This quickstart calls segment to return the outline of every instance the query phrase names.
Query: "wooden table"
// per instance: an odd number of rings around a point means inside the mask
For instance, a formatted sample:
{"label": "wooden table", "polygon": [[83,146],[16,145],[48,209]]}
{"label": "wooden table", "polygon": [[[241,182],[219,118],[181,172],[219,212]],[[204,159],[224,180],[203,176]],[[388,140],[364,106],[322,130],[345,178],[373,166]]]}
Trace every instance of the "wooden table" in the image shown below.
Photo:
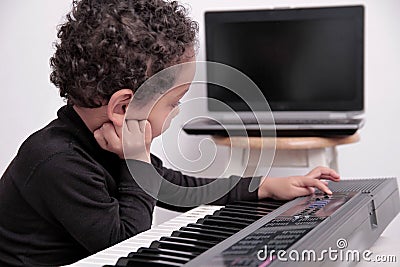
{"label": "wooden table", "polygon": [[[302,167],[313,168],[317,166],[328,166],[338,171],[338,166],[337,157],[338,159],[337,146],[341,145],[359,142],[360,138],[359,134],[355,133],[354,135],[342,137],[279,137],[275,138],[243,137],[220,137],[214,136],[213,139],[217,145],[226,146],[230,147],[232,158],[231,156],[230,162],[225,174],[252,175],[262,172],[259,168],[278,167]],[[272,162],[272,166],[264,166],[268,164]]]}

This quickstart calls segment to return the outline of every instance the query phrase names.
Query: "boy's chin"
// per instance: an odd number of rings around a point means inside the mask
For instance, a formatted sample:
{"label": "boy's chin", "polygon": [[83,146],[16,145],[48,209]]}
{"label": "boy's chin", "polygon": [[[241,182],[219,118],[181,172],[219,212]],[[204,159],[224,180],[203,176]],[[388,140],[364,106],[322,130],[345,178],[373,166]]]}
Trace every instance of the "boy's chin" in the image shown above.
{"label": "boy's chin", "polygon": [[162,130],[158,131],[155,132],[154,130],[152,133],[152,139],[156,139],[155,138],[160,136],[161,135],[165,132],[165,130],[161,131]]}
{"label": "boy's chin", "polygon": [[152,133],[153,139],[161,135],[169,129],[169,127],[164,127],[166,128],[161,129],[158,131],[154,133],[154,132]]}
{"label": "boy's chin", "polygon": [[167,129],[168,131],[168,128],[164,129],[161,131],[155,134],[153,132],[153,139],[163,134],[163,132],[164,134]]}

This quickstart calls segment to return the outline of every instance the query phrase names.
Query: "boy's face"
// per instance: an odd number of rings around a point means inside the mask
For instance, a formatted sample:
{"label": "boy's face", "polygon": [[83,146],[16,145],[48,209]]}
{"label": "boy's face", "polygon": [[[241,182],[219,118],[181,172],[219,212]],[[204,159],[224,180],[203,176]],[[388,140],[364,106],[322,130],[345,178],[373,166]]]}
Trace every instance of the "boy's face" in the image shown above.
{"label": "boy's face", "polygon": [[152,137],[154,138],[162,134],[166,130],[168,129],[173,118],[179,114],[179,102],[188,90],[194,77],[196,69],[196,66],[194,52],[193,56],[187,57],[183,63],[172,68],[171,72],[172,74],[175,70],[179,73],[175,81],[175,85],[164,93],[159,98],[150,101],[143,106],[142,104],[135,105],[135,98],[131,103],[126,115],[126,119],[142,120],[147,119],[150,123],[152,131]]}
{"label": "boy's face", "polygon": [[160,135],[166,130],[168,129],[173,118],[179,114],[179,107],[180,101],[189,89],[194,77],[196,69],[195,56],[189,58],[184,62],[185,64],[181,65],[180,73],[175,82],[176,85],[161,96],[161,98],[156,102],[151,111],[148,117],[148,121],[150,122],[152,129],[152,134],[153,138],[154,138]]}
{"label": "boy's face", "polygon": [[165,93],[155,105],[149,115],[148,120],[150,122],[152,130],[152,134],[153,138],[154,138],[162,134],[165,130],[169,128],[171,122],[174,117],[179,114],[179,102],[188,90],[191,84],[186,84],[174,88]]}

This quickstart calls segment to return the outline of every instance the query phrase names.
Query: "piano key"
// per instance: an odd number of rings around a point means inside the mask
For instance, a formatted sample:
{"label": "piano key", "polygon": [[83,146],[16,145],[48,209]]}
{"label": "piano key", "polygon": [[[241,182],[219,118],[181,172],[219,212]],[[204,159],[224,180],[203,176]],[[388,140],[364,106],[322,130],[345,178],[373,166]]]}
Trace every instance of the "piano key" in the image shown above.
{"label": "piano key", "polygon": [[258,211],[265,212],[269,213],[275,210],[275,208],[256,207],[248,206],[238,205],[234,204],[229,204],[224,207],[228,208],[243,209],[247,210]]}
{"label": "piano key", "polygon": [[[206,214],[210,214],[225,207],[219,206],[200,206],[192,210],[158,226],[157,226],[150,230],[143,233],[139,234],[134,237],[115,246],[115,248],[112,247],[103,252],[101,258],[95,257],[100,261],[107,260],[106,264],[110,263],[109,259],[117,260],[116,256],[126,256],[130,253],[135,251],[141,247],[146,246],[150,246],[152,242],[163,236],[170,236],[174,230],[178,229],[181,227],[186,226],[193,227],[198,229],[228,232],[232,235],[247,226],[250,223],[243,224],[243,222],[238,222],[232,225],[220,221],[221,217],[217,218],[218,222],[213,222],[209,225],[210,221],[209,218],[205,224],[193,223],[199,218],[204,218]],[[273,210],[273,208],[268,208],[259,206],[253,206],[247,205],[242,201],[238,205],[228,204],[225,208],[236,208],[262,212],[266,213]],[[232,217],[226,219],[232,221]],[[232,205],[234,207],[228,207],[228,205]],[[220,226],[222,222],[224,226]]]}
{"label": "piano key", "polygon": [[169,236],[173,231],[178,229],[191,223],[195,223],[197,219],[202,218],[206,215],[210,215],[224,206],[201,205],[168,221],[156,226],[149,230],[138,234],[128,239],[117,244],[68,266],[90,267],[107,265],[108,264],[114,266],[114,265],[120,257],[126,257],[129,253],[137,251],[141,247],[150,246],[153,241],[158,239],[162,236]]}
{"label": "piano key", "polygon": [[221,236],[228,237],[232,235],[232,233],[226,231],[216,230],[203,229],[192,227],[188,227],[188,226],[186,227],[182,227],[178,230],[183,231],[187,231],[194,232],[202,234],[216,235]]}
{"label": "piano key", "polygon": [[263,216],[268,214],[272,211],[268,211],[259,209],[249,209],[241,208],[229,207],[225,207],[219,210],[222,211],[228,211],[241,212],[250,214],[263,215]]}
{"label": "piano key", "polygon": [[214,215],[215,214],[211,215],[207,215],[203,218],[206,219],[210,218],[214,219],[230,221],[234,221],[236,223],[241,223],[249,225],[250,224],[254,222],[255,220],[243,218],[241,218],[230,216]]}
{"label": "piano key", "polygon": [[232,204],[247,206],[260,207],[268,208],[272,208],[275,209],[283,205],[285,203],[272,202],[268,202],[260,201],[256,202],[246,201],[236,201]]}
{"label": "piano key", "polygon": [[228,227],[216,225],[207,225],[200,223],[191,223],[186,226],[191,227],[202,229],[221,231],[228,232],[232,234],[233,234],[241,230],[243,228],[233,227]]}
{"label": "piano key", "polygon": [[[141,247],[136,251],[140,253],[154,254],[158,254],[160,253],[166,255],[176,256],[184,258],[192,259],[198,255],[199,254],[194,254],[190,252],[179,251],[175,251],[166,249],[162,249],[158,248],[159,249],[153,248]],[[135,252],[133,252],[128,255],[128,257],[132,254],[137,252]]]}
{"label": "piano key", "polygon": [[178,263],[170,262],[161,260],[141,259],[130,260],[126,258],[120,258],[115,266],[120,267],[146,267],[150,266],[155,267],[171,267],[182,266],[182,264]]}
{"label": "piano key", "polygon": [[233,227],[237,228],[242,229],[249,225],[248,223],[244,223],[240,222],[230,221],[225,219],[211,218],[210,217],[208,218],[200,219],[196,222],[198,223],[208,225],[215,225],[213,226],[225,225],[228,227]]}
{"label": "piano key", "polygon": [[175,250],[179,251],[196,252],[200,254],[201,253],[209,249],[210,248],[202,246],[198,246],[191,244],[185,244],[177,242],[167,241],[159,240],[161,241],[153,241],[150,246],[150,248],[162,248]]}
{"label": "piano key", "polygon": [[169,255],[161,253],[162,252],[157,253],[137,252],[133,252],[128,255],[128,257],[124,257],[130,260],[141,259],[161,260],[169,262],[179,263],[183,264],[191,260],[189,259],[191,258],[185,258],[181,256]]}
{"label": "piano key", "polygon": [[231,224],[236,224],[246,226],[254,222],[254,220],[252,220],[241,218],[237,218],[228,216],[212,215],[207,215],[202,219],[205,220],[210,219],[217,220],[228,223],[228,225]]}
{"label": "piano key", "polygon": [[214,215],[227,216],[241,218],[246,218],[251,219],[254,221],[259,219],[263,217],[262,215],[256,215],[247,213],[232,211],[221,210],[214,212],[213,216]]}
{"label": "piano key", "polygon": [[219,242],[227,238],[227,236],[222,236],[214,234],[215,235],[189,231],[185,230],[187,231],[176,230],[178,231],[174,231],[171,235],[171,237],[176,237],[191,238],[200,240],[204,240],[217,241]]}
{"label": "piano key", "polygon": [[208,247],[209,248],[217,244],[219,242],[217,241],[210,241],[212,240],[207,241],[203,241],[196,239],[191,238],[175,237],[162,237],[161,236],[160,241],[168,241],[180,243],[185,244],[192,244],[198,246]]}

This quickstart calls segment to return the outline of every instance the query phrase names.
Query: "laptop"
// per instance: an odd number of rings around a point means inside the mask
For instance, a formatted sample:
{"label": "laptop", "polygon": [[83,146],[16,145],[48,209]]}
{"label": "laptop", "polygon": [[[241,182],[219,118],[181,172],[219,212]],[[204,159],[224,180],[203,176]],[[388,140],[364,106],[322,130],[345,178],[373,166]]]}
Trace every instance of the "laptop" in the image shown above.
{"label": "laptop", "polygon": [[[260,98],[253,98],[252,109],[234,92],[222,86],[210,83],[207,84],[207,111],[210,118],[193,119],[182,127],[187,134],[240,135],[258,136],[262,135],[291,136],[335,136],[352,135],[364,125],[364,7],[359,5],[326,7],[228,11],[210,11],[205,13],[205,26],[206,60],[231,66],[249,77],[257,86],[268,103],[268,108],[261,108]],[[225,104],[230,110],[222,109],[214,104],[217,101]],[[215,77],[220,74],[211,68],[206,75]]]}

